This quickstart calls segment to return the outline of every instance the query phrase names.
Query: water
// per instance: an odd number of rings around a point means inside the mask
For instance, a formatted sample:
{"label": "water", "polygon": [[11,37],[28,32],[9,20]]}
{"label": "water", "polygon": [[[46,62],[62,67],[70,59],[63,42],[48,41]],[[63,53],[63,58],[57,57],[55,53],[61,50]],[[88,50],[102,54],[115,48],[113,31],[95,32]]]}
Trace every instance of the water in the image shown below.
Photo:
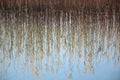
{"label": "water", "polygon": [[84,80],[120,80],[119,73],[120,75],[120,26],[119,22],[120,18],[120,14],[115,13],[113,9],[110,15],[108,12],[96,13],[89,12],[89,15],[87,12],[70,10],[69,12],[63,11],[50,10],[48,9],[49,10],[38,12],[33,12],[28,14],[27,12],[21,13],[10,12],[0,13],[0,69],[0,80],[41,80]]}

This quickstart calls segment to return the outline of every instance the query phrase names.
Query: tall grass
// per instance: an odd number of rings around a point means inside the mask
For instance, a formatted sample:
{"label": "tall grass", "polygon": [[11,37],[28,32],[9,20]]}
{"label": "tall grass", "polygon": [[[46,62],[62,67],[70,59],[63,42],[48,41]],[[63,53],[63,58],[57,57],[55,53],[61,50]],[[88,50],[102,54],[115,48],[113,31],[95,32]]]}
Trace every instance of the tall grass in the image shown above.
{"label": "tall grass", "polygon": [[[79,71],[80,67],[80,63],[84,63],[84,67],[82,70],[85,74],[88,70],[89,71],[94,74],[94,69],[95,65],[93,64],[98,64],[103,60],[101,59],[108,60],[112,60],[116,66],[120,63],[120,28],[120,17],[119,12],[120,14],[120,9],[115,9],[114,4],[110,4],[113,2],[109,0],[108,1],[109,4],[114,5],[112,8],[108,7],[102,9],[102,7],[100,7],[105,5],[99,5],[103,2],[99,0],[96,0],[98,1],[93,0],[93,4],[92,1],[88,1],[88,3],[85,3],[85,0],[83,1],[77,2],[80,0],[74,0],[73,3],[69,0],[54,2],[56,0],[49,0],[47,3],[43,1],[39,0],[40,2],[38,3],[34,0],[33,4],[30,0],[26,0],[29,2],[24,2],[19,0],[17,1],[20,1],[19,6],[16,1],[14,5],[17,5],[19,9],[23,10],[23,11],[18,11],[12,8],[13,2],[4,2],[7,0],[3,0],[1,4],[0,3],[2,10],[0,13],[0,65],[3,65],[4,68],[7,69],[10,67],[12,61],[18,66],[22,56],[24,56],[24,61],[23,63],[26,70],[30,64],[32,72],[36,77],[38,80],[38,72],[36,72],[40,70],[42,71],[45,65],[46,69],[45,67],[46,72],[51,71],[55,74],[59,73],[59,69],[62,67],[65,68],[66,61],[69,66],[70,71],[67,75],[69,80],[70,79],[72,74],[71,74],[73,66],[75,66]],[[50,6],[51,8],[45,8],[45,10],[34,10],[32,6],[28,7],[32,4],[33,6],[39,5],[39,8],[40,6],[44,6],[46,7],[46,5]],[[83,3],[83,7],[79,9],[75,8],[76,9],[69,8],[70,4],[71,6],[75,6],[77,7],[80,2]],[[87,4],[99,7],[98,10],[90,6],[89,5],[90,9],[85,7],[85,5],[88,6]],[[27,7],[28,11],[24,11],[23,3],[28,6]],[[59,8],[60,3],[67,9]],[[10,5],[11,9],[7,11],[7,9]],[[82,62],[82,58],[84,58],[84,61]],[[117,4],[117,0],[114,3]],[[10,4],[8,6],[4,6],[8,4]],[[65,69],[64,72],[68,71]],[[3,9],[6,7],[6,10]],[[73,64],[76,62],[76,65]],[[106,3],[107,0],[105,0]],[[36,63],[36,65],[33,64]],[[56,6],[55,8],[53,7]]]}

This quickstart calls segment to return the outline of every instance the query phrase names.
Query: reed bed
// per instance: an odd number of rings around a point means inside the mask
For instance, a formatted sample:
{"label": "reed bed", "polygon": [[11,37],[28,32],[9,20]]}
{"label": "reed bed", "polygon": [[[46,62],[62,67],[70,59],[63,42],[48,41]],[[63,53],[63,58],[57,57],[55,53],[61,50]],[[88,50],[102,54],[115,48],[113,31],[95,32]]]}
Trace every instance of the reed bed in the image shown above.
{"label": "reed bed", "polygon": [[[119,0],[87,0],[87,4],[85,0],[44,0],[30,0],[9,0],[11,1],[4,0],[0,0],[0,67],[4,68],[3,70],[8,70],[11,65],[13,61],[15,70],[21,65],[19,64],[23,65],[24,71],[30,68],[34,76],[39,80],[39,71],[43,72],[42,76],[44,77],[44,71],[49,72],[49,71],[54,74],[58,74],[62,67],[65,75],[69,80],[72,78],[72,71],[73,67],[77,67],[78,71],[85,73],[89,72],[94,73],[95,65],[99,64],[103,60],[108,61],[113,61],[114,65],[117,66],[120,64],[120,15],[120,11]],[[81,70],[80,65],[82,62],[84,66]],[[69,65],[67,69],[65,67],[65,65]],[[69,72],[66,71],[69,69]]]}

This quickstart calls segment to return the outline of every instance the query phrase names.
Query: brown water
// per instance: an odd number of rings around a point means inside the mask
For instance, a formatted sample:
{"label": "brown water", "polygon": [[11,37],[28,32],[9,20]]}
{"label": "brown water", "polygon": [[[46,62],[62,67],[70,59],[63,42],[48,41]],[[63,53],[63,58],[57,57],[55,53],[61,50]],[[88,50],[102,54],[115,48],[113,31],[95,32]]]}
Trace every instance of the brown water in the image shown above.
{"label": "brown water", "polygon": [[[88,79],[84,77],[88,77],[89,80],[94,80],[98,79],[105,80],[118,80],[120,79],[119,75],[120,71],[120,25],[119,20],[120,22],[120,16],[119,14],[114,12],[114,9],[110,14],[108,11],[102,12],[90,12],[78,11],[70,10],[69,12],[52,10],[54,11],[47,10],[46,11],[27,13],[26,12],[22,13],[16,13],[10,12],[0,13],[0,80],[22,80],[20,79],[27,80],[33,80],[35,79],[40,80],[40,79],[44,80],[48,80],[52,79],[54,80],[58,79],[63,80],[69,79],[67,80],[79,80],[80,78],[83,80]],[[112,79],[111,79],[111,75],[106,75],[110,73],[115,73],[113,79]],[[105,75],[107,76],[107,78],[102,76]],[[78,77],[82,75],[85,75],[81,77]],[[100,72],[101,69],[104,70]],[[100,75],[98,76],[95,75]]]}

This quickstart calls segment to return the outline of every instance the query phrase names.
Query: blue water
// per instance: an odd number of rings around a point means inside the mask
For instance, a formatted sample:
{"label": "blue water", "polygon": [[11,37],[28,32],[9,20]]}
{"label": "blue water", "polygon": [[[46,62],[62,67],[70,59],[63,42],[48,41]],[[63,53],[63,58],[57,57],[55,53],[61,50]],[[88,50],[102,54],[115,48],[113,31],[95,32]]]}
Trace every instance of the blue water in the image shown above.
{"label": "blue water", "polygon": [[78,26],[74,28],[72,27],[75,25],[68,25],[73,23],[69,22],[61,22],[61,25],[59,26],[54,22],[49,26],[46,24],[42,24],[38,26],[34,23],[25,22],[20,24],[20,25],[16,23],[6,23],[1,21],[0,24],[0,80],[120,80],[120,33],[118,29],[115,24],[112,28],[108,28],[107,25],[103,26],[99,24],[99,25],[91,27],[87,26],[89,27],[84,26],[79,23],[81,25],[76,25],[74,26]]}

